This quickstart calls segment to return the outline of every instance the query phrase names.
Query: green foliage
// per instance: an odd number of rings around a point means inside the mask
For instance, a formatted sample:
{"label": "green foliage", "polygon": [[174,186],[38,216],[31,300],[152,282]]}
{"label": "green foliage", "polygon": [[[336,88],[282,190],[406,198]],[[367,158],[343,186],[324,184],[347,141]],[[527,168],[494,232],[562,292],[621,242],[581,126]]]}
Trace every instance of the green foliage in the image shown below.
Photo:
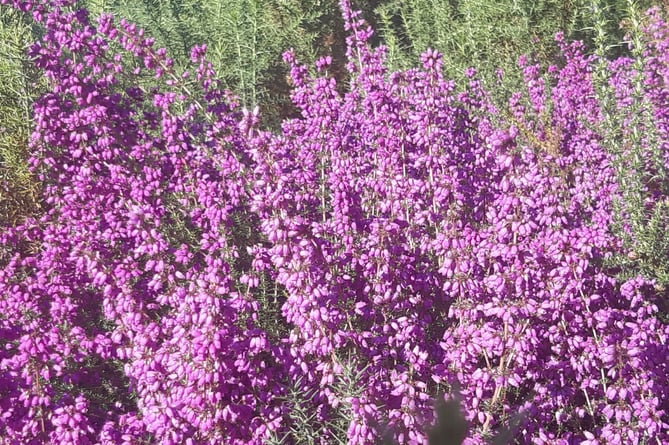
{"label": "green foliage", "polygon": [[[631,105],[621,108],[617,107],[613,89],[608,83],[608,73],[605,59],[610,47],[601,5],[597,1],[593,1],[596,54],[601,57],[595,75],[599,99],[602,106],[604,120],[601,131],[605,145],[613,155],[622,198],[616,204],[616,222],[613,228],[617,235],[623,242],[623,252],[610,260],[610,265],[619,270],[619,277],[624,279],[639,275],[656,281],[656,290],[664,295],[665,305],[667,300],[666,290],[669,284],[669,208],[669,173],[662,160],[661,141],[657,134],[651,105],[643,95],[644,45],[642,38],[643,20],[639,4],[628,0],[625,22],[631,51],[634,56],[633,67],[637,73],[632,83],[633,88]],[[659,193],[660,199],[651,198]],[[666,318],[667,311],[664,307],[663,312]]]}
{"label": "green foliage", "polygon": [[280,437],[276,433],[267,441],[267,445],[278,445],[286,443],[291,443],[303,445],[313,445],[322,442],[322,438],[327,438],[327,442],[336,445],[343,445],[347,443],[347,430],[353,416],[350,399],[358,397],[363,393],[364,383],[364,375],[367,368],[357,369],[355,359],[350,355],[344,360],[337,356],[336,362],[341,366],[341,372],[329,387],[338,399],[340,403],[330,420],[323,422],[318,420],[318,414],[308,409],[308,403],[316,394],[316,390],[306,391],[301,380],[289,384],[289,391],[284,400],[290,411],[287,417],[288,433]]}
{"label": "green foliage", "polygon": [[313,62],[317,56],[328,54],[337,46],[343,61],[343,33],[337,0],[210,0],[203,2],[192,0],[82,0],[82,5],[90,10],[94,18],[102,12],[111,13],[136,24],[154,38],[158,47],[165,47],[179,69],[185,67],[190,58],[190,49],[205,42],[208,47],[208,56],[224,86],[238,96],[241,105],[250,109],[259,104],[263,112],[264,124],[278,126],[282,117],[292,112],[289,96],[290,88],[286,78],[287,70],[282,60],[282,53],[291,47],[305,64]]}
{"label": "green foliage", "polygon": [[24,15],[11,8],[0,4],[0,225],[14,224],[38,207],[37,196],[38,184],[29,172],[27,162],[27,148],[31,127],[32,103],[40,88],[37,83],[38,75],[31,65],[27,53],[28,46],[39,36],[40,30],[33,27]]}
{"label": "green foliage", "polygon": [[[508,92],[518,90],[523,83],[516,67],[516,59],[522,54],[545,65],[551,62],[556,50],[553,37],[556,32],[563,31],[566,37],[584,40],[592,47],[594,35],[592,18],[588,0],[448,0],[393,0],[377,8],[382,36],[388,46],[390,62],[393,68],[407,68],[416,64],[421,53],[430,46],[444,53],[444,68],[449,78],[463,81],[465,68],[475,67],[486,82],[491,83],[496,82],[495,70],[500,67],[506,75],[502,88],[494,87],[500,99],[505,99]],[[612,55],[618,48],[614,43],[619,41],[623,33],[617,26],[624,17],[623,0],[607,0],[602,12],[605,19],[604,27]],[[651,2],[643,1],[646,6]]]}

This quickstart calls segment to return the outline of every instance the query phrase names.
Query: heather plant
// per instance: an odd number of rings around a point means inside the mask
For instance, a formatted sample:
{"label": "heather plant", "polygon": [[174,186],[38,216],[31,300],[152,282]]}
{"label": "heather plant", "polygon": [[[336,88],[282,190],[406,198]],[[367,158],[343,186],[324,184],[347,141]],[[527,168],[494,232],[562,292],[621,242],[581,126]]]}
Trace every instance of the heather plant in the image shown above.
{"label": "heather plant", "polygon": [[[301,328],[293,337],[301,361],[314,372],[311,391],[318,391],[333,404],[337,397],[325,385],[333,371],[318,364],[339,348],[354,348],[367,369],[367,394],[359,397],[348,437],[349,443],[369,443],[375,436],[372,419],[388,421],[401,442],[418,443],[426,439],[416,426],[431,420],[431,397],[437,390],[434,384],[460,382],[474,442],[484,441],[521,409],[528,414],[520,435],[522,442],[588,441],[598,437],[615,444],[627,440],[644,442],[666,437],[665,394],[666,327],[657,320],[657,301],[650,283],[638,278],[618,282],[599,266],[621,246],[611,232],[613,200],[618,191],[612,155],[599,143],[601,136],[593,131],[601,116],[591,75],[592,57],[585,55],[582,45],[562,43],[565,66],[550,68],[547,84],[536,65],[522,69],[528,91],[513,95],[509,104],[511,123],[492,121],[500,114],[472,70],[467,91],[455,94],[453,84],[442,77],[441,56],[432,50],[423,55],[423,69],[388,73],[383,65],[383,49],[371,50],[366,43],[372,32],[343,5],[349,33],[348,49],[351,91],[338,95],[335,79],[312,76],[287,53],[296,90],[293,96],[303,118],[284,122],[282,135],[257,138],[265,148],[256,155],[256,210],[272,247],[259,248],[288,294],[282,314]],[[641,335],[634,343],[652,341],[644,371],[620,368],[639,352],[624,339]],[[326,70],[330,61],[322,58],[316,68]],[[650,428],[636,430],[637,421]]]}
{"label": "heather plant", "polygon": [[[260,111],[240,109],[219,83],[201,45],[192,49],[192,66],[184,73],[136,26],[104,14],[92,25],[87,12],[64,0],[39,3],[9,2],[48,30],[29,51],[50,89],[34,103],[35,126],[31,141],[31,166],[43,184],[44,215],[0,233],[0,346],[0,436],[5,443],[159,443],[163,444],[376,443],[385,438],[400,443],[424,443],[437,437],[435,405],[450,397],[461,400],[468,444],[484,443],[501,433],[520,443],[662,443],[668,440],[667,326],[660,322],[653,282],[638,275],[625,280],[611,275],[604,262],[625,249],[614,230],[616,202],[625,194],[616,177],[615,154],[607,149],[593,73],[597,60],[579,44],[559,39],[564,62],[547,70],[522,60],[525,89],[516,93],[502,111],[472,69],[462,90],[444,76],[442,54],[431,49],[422,55],[420,67],[398,72],[386,69],[384,48],[371,48],[372,30],[346,0],[340,3],[347,36],[347,85],[338,85],[329,56],[318,59],[312,72],[289,51],[285,54],[299,116],[283,121],[280,133],[259,130]],[[649,85],[648,94],[661,104],[662,85]],[[621,62],[618,76],[634,76]]]}
{"label": "heather plant", "polygon": [[[152,50],[152,41],[125,21],[116,26],[109,16],[102,16],[94,29],[89,23],[87,13],[66,2],[51,4],[14,3],[15,8],[28,11],[50,31],[30,51],[52,89],[34,105],[36,128],[31,142],[33,167],[44,184],[45,215],[3,233],[2,303],[2,439],[8,443],[194,443],[241,443],[260,439],[282,413],[272,394],[281,392],[283,358],[276,363],[264,333],[253,326],[254,303],[233,286],[231,271],[239,254],[229,231],[234,224],[232,213],[243,215],[244,169],[239,122],[220,90],[213,86],[211,65],[202,60],[203,48],[194,49],[192,78],[184,72],[178,78],[163,50]],[[150,90],[128,85],[128,79],[149,71],[164,83]],[[197,242],[186,246],[169,230],[180,223]],[[122,62],[125,56],[143,64],[127,72]],[[16,247],[26,242],[35,246],[28,254]],[[107,387],[108,399],[93,398]],[[251,419],[256,398],[264,400]],[[237,295],[226,300],[216,295]]]}

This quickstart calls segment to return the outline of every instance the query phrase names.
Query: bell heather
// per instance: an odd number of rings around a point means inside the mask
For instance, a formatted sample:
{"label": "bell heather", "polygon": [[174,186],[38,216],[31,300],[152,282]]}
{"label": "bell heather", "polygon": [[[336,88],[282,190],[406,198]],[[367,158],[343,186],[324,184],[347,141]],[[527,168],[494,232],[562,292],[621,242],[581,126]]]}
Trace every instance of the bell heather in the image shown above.
{"label": "bell heather", "polygon": [[[528,87],[503,107],[494,105],[472,69],[462,93],[441,74],[442,54],[427,50],[418,69],[387,73],[383,49],[368,46],[372,31],[345,0],[340,3],[347,29],[350,84],[344,94],[327,74],[312,74],[287,51],[300,118],[284,121],[280,134],[258,131],[259,113],[240,110],[215,81],[203,47],[193,48],[193,73],[176,73],[169,58],[132,25],[103,14],[95,25],[72,2],[59,0],[41,3],[4,2],[32,14],[49,32],[31,51],[51,90],[34,104],[33,165],[44,184],[45,214],[3,232],[0,314],[0,436],[5,443],[196,444],[261,444],[278,437],[291,444],[300,441],[295,407],[286,402],[293,383],[299,382],[315,442],[377,443],[385,424],[399,443],[425,443],[435,400],[458,387],[470,429],[466,443],[483,443],[520,412],[525,416],[515,438],[522,443],[661,443],[668,440],[667,326],[661,323],[652,281],[639,277],[620,281],[605,264],[625,248],[614,232],[614,202],[621,194],[616,175],[616,154],[607,150],[593,71],[596,60],[583,54],[582,46],[560,41],[564,60],[545,74],[524,59],[521,64]],[[648,81],[644,90],[658,117],[658,133],[662,138],[663,83]],[[623,101],[632,65],[619,62],[611,82]],[[659,80],[666,70],[666,57],[649,55],[646,78]],[[340,382],[351,366],[361,384],[355,392],[342,393]],[[647,49],[653,53],[667,38],[661,34]],[[140,86],[147,77],[155,77],[155,89]],[[331,60],[319,60],[318,71],[325,71]],[[343,416],[348,427],[338,431]]]}
{"label": "bell heather", "polygon": [[[108,16],[101,16],[96,29],[89,24],[86,12],[65,3],[35,6],[34,17],[50,30],[43,41],[31,48],[34,58],[49,80],[52,91],[35,103],[34,165],[45,184],[46,215],[3,234],[4,243],[32,243],[34,251],[8,255],[2,281],[3,335],[3,439],[12,442],[121,443],[156,441],[163,443],[258,443],[280,420],[282,411],[272,395],[281,392],[284,359],[277,361],[278,346],[268,344],[262,331],[253,325],[254,303],[233,281],[240,271],[238,246],[231,233],[237,215],[244,215],[244,161],[236,151],[243,140],[238,117],[211,81],[211,67],[203,58],[204,48],[193,49],[194,81],[180,79],[171,69],[171,61],[132,25],[123,22],[117,27]],[[129,85],[130,80],[147,72],[166,81],[149,91]],[[143,65],[123,64],[128,57]],[[190,88],[197,88],[198,96],[190,95]]]}

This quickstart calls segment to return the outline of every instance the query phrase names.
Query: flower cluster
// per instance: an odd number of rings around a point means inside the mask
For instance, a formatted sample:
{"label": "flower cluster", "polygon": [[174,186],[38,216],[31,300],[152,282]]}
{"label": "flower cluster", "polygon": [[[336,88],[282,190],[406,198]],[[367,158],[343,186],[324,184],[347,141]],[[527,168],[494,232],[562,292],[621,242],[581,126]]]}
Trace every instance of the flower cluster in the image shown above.
{"label": "flower cluster", "polygon": [[[370,48],[371,30],[346,0],[340,1],[347,30],[349,85],[346,92],[327,74],[312,74],[287,51],[299,118],[284,121],[279,134],[258,130],[259,111],[240,110],[215,81],[203,47],[192,49],[193,73],[177,73],[165,53],[131,24],[102,15],[95,26],[71,1],[2,1],[31,14],[48,32],[30,51],[51,89],[34,104],[33,166],[44,185],[45,215],[0,233],[0,443],[141,444],[261,444],[279,436],[286,444],[300,441],[288,394],[298,381],[317,443],[376,444],[386,428],[399,443],[425,444],[436,400],[457,388],[470,429],[466,442],[479,445],[523,415],[515,434],[520,443],[661,443],[669,440],[668,327],[660,321],[653,282],[640,277],[622,281],[605,265],[625,247],[612,229],[620,189],[614,166],[618,158],[602,144],[602,113],[593,76],[594,57],[585,56],[581,44],[560,41],[564,62],[542,75],[540,68],[521,60],[527,86],[502,107],[495,105],[472,69],[463,92],[442,76],[442,54],[428,49],[419,68],[388,73],[383,48]],[[666,134],[667,29],[657,16],[649,32],[642,94],[652,104],[663,155],[668,158]],[[627,88],[636,68],[622,60],[615,64],[611,83],[621,104],[638,97]],[[344,394],[339,384],[347,367],[354,367],[361,387]],[[316,63],[318,73],[332,61],[325,57]],[[345,412],[345,431],[334,428]],[[150,77],[156,87],[143,86]]]}
{"label": "flower cluster", "polygon": [[[102,16],[95,27],[89,23],[87,13],[63,2],[36,6],[33,15],[49,30],[42,41],[32,46],[31,55],[50,83],[51,91],[35,103],[35,129],[32,140],[34,166],[45,186],[45,215],[1,235],[7,247],[0,286],[2,315],[2,416],[0,434],[5,443],[183,443],[246,443],[259,440],[282,413],[273,396],[280,393],[286,359],[278,360],[264,333],[254,326],[255,303],[235,280],[244,266],[239,249],[246,247],[232,235],[234,227],[247,210],[243,199],[246,173],[240,117],[212,81],[212,68],[203,58],[204,48],[193,49],[194,77],[175,75],[163,50],[152,48],[152,40],[124,21],[117,27],[109,16]],[[143,76],[165,79],[161,86],[149,90],[132,83]]]}

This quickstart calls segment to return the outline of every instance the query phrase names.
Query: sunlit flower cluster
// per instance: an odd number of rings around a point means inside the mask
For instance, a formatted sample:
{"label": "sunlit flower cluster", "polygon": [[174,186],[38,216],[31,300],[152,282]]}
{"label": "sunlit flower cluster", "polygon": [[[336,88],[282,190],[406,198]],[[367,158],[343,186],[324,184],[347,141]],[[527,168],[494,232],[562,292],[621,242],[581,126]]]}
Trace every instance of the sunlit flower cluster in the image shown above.
{"label": "sunlit flower cluster", "polygon": [[[30,50],[51,89],[34,104],[33,167],[44,185],[45,214],[0,234],[0,444],[263,444],[276,437],[297,443],[292,405],[286,402],[291,386],[298,381],[321,444],[335,443],[335,435],[351,444],[377,444],[384,424],[400,444],[426,443],[426,431],[434,421],[434,401],[458,391],[470,429],[466,444],[482,444],[521,414],[516,439],[521,443],[556,444],[664,443],[669,440],[668,328],[660,320],[653,283],[640,277],[622,281],[605,264],[624,247],[611,229],[619,190],[612,153],[601,144],[602,113],[593,76],[594,56],[585,56],[582,45],[559,40],[564,61],[544,71],[523,58],[520,62],[528,89],[515,93],[505,107],[495,105],[473,69],[468,72],[469,84],[460,90],[442,75],[442,54],[428,49],[419,68],[391,73],[384,66],[384,49],[369,46],[372,30],[346,0],[340,2],[347,33],[349,82],[345,94],[328,72],[332,58],[322,58],[312,72],[287,51],[299,118],[285,120],[277,134],[260,130],[258,110],[240,110],[218,83],[203,46],[192,49],[192,72],[179,74],[166,54],[133,25],[103,14],[95,24],[71,1],[2,1],[28,13],[48,31]],[[667,86],[669,31],[656,12],[649,30],[642,96],[652,105],[665,162],[669,166]],[[611,63],[611,84],[620,108],[638,97],[631,85],[635,66],[623,59]],[[344,366],[360,371],[359,392],[347,395],[337,390]],[[348,426],[344,433],[331,428],[343,414]],[[667,198],[657,191],[654,202]]]}

